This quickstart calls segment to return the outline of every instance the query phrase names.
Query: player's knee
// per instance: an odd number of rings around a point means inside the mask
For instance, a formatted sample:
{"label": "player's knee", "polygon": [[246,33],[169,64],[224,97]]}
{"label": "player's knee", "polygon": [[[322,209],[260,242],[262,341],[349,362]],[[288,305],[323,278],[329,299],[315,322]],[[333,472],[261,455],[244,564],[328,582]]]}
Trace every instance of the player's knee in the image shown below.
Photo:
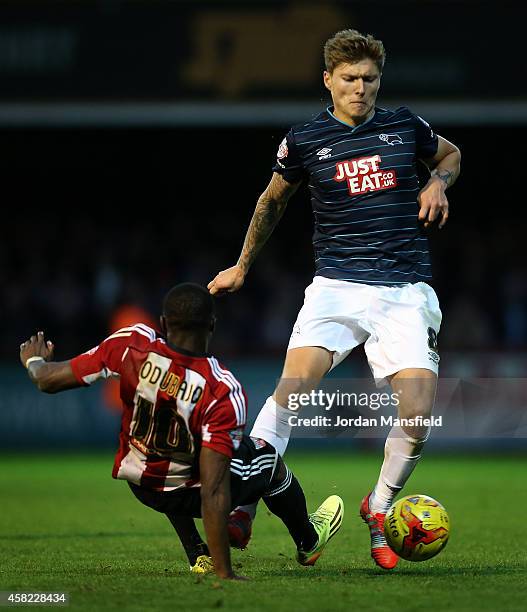
{"label": "player's knee", "polygon": [[435,398],[436,384],[436,378],[413,378],[394,382],[392,385],[394,392],[398,395],[399,403],[398,413],[400,418],[406,419],[427,418],[431,416]]}
{"label": "player's knee", "polygon": [[417,399],[407,405],[400,404],[398,413],[400,418],[414,420],[418,417],[422,419],[429,418],[431,417],[433,406],[433,401],[430,401],[426,398],[422,398],[421,401]]}
{"label": "player's knee", "polygon": [[429,419],[431,418],[432,410],[432,404],[413,405],[408,409],[398,411],[402,422],[402,428],[410,438],[420,441],[425,439],[429,436],[430,426]]}
{"label": "player's knee", "polygon": [[288,408],[294,410],[298,410],[298,400],[300,396],[305,393],[309,393],[314,387],[310,383],[309,379],[300,377],[281,379],[275,391],[274,398],[278,405],[284,408]]}
{"label": "player's knee", "polygon": [[412,438],[418,440],[423,440],[428,436],[429,430],[429,420],[432,414],[435,396],[435,379],[415,379],[411,381],[406,381],[403,391],[399,396],[400,400],[398,411],[398,415],[404,423],[403,428],[407,435]]}

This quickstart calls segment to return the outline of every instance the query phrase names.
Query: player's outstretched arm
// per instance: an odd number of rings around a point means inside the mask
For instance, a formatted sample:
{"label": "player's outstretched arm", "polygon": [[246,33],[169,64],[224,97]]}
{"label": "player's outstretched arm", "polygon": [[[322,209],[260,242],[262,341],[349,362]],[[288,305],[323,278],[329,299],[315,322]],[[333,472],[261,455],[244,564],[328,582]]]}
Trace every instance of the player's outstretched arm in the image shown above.
{"label": "player's outstretched arm", "polygon": [[232,571],[227,524],[228,516],[231,509],[230,484],[230,459],[225,455],[203,446],[200,455],[201,505],[203,522],[206,534],[209,550],[212,558],[216,574],[221,578],[228,579],[241,579]]}
{"label": "player's outstretched arm", "polygon": [[48,393],[55,393],[59,391],[75,388],[80,386],[71,369],[70,361],[58,362],[52,362],[54,347],[53,342],[44,340],[44,332],[39,331],[36,336],[31,336],[31,338],[20,345],[20,359],[23,365],[27,368],[29,376],[33,383],[42,391]]}
{"label": "player's outstretched arm", "polygon": [[435,156],[431,159],[423,160],[431,170],[431,178],[418,195],[419,211],[419,219],[424,222],[426,228],[440,216],[439,228],[443,227],[448,219],[449,211],[449,204],[445,192],[447,188],[454,184],[460,172],[461,153],[455,145],[438,135],[438,148]]}
{"label": "player's outstretched arm", "polygon": [[288,182],[279,174],[274,172],[268,187],[259,198],[248,229],[239,259],[236,265],[220,272],[207,286],[211,294],[220,294],[237,291],[243,285],[245,277],[256,256],[270,236],[283,214],[289,199],[297,190],[300,183],[292,184]]}

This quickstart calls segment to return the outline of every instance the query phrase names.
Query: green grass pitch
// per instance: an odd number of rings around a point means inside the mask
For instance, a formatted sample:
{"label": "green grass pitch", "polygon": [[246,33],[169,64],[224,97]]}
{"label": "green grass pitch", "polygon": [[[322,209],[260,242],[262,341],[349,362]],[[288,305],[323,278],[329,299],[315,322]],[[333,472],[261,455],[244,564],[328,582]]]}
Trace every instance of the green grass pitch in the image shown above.
{"label": "green grass pitch", "polygon": [[250,611],[402,610],[406,612],[429,610],[525,610],[527,595],[526,519],[527,485],[526,456],[462,456],[428,454],[421,462],[404,493],[427,493],[442,502],[450,513],[452,528],[450,543],[438,557],[423,563],[402,562],[394,572],[377,571],[369,556],[367,529],[358,517],[358,504],[377,477],[380,456],[354,452],[333,454],[317,450],[287,455],[287,460],[304,487],[310,510],[329,494],[340,493],[347,507],[343,527],[314,568],[302,568],[294,560],[294,548],[282,524],[261,503],[250,549],[232,553],[236,570],[252,579],[246,583],[220,583],[214,576],[199,580],[189,574],[185,558],[167,519],[137,502],[125,484],[110,479],[111,455],[4,456],[0,476],[1,506],[0,540],[2,548],[0,567],[0,591],[69,591],[70,609],[92,611],[140,611],[175,610],[179,612],[215,609]]}

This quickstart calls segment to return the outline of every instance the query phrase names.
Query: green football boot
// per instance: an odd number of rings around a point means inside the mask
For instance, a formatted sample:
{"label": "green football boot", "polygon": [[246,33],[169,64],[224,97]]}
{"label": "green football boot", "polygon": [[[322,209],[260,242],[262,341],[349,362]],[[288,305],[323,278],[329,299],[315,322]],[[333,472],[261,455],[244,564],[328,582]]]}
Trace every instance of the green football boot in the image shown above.
{"label": "green football boot", "polygon": [[343,501],[338,495],[332,495],[325,500],[315,512],[309,515],[309,519],[317,534],[318,540],[315,546],[309,551],[297,549],[297,560],[301,565],[308,566],[313,566],[322,553],[328,542],[337,532],[341,526],[344,514],[344,506]]}
{"label": "green football boot", "polygon": [[211,557],[206,555],[201,555],[196,559],[196,563],[190,567],[190,572],[194,574],[204,575],[207,574],[214,573],[214,566]]}

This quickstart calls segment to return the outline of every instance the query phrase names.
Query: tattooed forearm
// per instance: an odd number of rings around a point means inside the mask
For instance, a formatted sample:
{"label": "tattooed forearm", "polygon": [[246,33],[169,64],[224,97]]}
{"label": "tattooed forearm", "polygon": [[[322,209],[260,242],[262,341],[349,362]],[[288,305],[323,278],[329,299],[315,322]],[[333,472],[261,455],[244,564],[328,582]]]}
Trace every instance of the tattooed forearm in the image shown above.
{"label": "tattooed forearm", "polygon": [[256,256],[271,234],[282,214],[285,206],[280,207],[279,202],[269,199],[262,195],[259,199],[247,232],[238,264],[246,273],[256,258]]}
{"label": "tattooed forearm", "polygon": [[456,176],[454,172],[446,169],[437,168],[432,172],[432,176],[436,176],[445,183],[446,187],[448,187],[452,185],[454,181]]}
{"label": "tattooed forearm", "polygon": [[274,175],[269,185],[265,191],[260,197],[257,204],[247,232],[242,250],[237,264],[246,273],[254,261],[258,253],[265,243],[271,234],[284,212],[288,201],[291,196],[296,190],[299,185],[292,185],[288,183],[279,175]]}
{"label": "tattooed forearm", "polygon": [[443,183],[445,189],[453,185],[460,173],[460,162],[461,156],[458,148],[449,143],[449,146],[454,150],[451,150],[438,161],[431,173],[432,177],[438,177]]}

